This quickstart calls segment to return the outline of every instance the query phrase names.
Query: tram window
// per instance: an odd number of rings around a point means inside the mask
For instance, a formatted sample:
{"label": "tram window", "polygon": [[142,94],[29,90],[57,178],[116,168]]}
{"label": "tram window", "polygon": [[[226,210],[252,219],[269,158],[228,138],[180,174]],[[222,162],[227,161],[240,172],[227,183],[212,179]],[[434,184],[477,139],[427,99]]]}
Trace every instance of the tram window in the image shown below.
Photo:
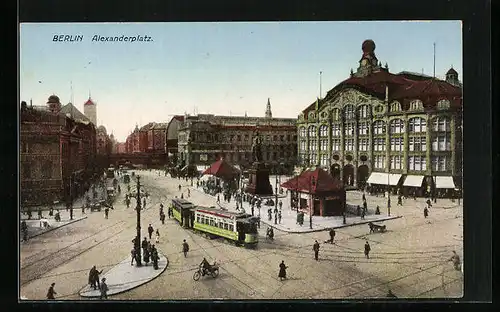
{"label": "tram window", "polygon": [[227,223],[223,223],[225,224],[223,225],[225,230],[228,230],[228,224]]}
{"label": "tram window", "polygon": [[200,217],[198,214],[196,218],[197,223],[200,223]]}
{"label": "tram window", "polygon": [[223,222],[221,221],[219,221],[219,226],[217,227],[222,228],[223,228]]}
{"label": "tram window", "polygon": [[234,230],[234,226],[233,225],[229,225],[229,230],[233,232]]}

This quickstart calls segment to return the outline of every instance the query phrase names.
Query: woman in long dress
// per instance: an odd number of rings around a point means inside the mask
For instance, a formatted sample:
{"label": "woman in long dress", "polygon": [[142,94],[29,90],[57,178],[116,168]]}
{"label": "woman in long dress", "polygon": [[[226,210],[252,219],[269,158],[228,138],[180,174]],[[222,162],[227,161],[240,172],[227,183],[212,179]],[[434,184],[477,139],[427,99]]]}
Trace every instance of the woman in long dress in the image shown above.
{"label": "woman in long dress", "polygon": [[287,267],[284,263],[284,261],[282,261],[280,265],[279,264],[280,269],[278,277],[280,278],[280,282],[281,281],[284,279],[286,279],[286,271]]}

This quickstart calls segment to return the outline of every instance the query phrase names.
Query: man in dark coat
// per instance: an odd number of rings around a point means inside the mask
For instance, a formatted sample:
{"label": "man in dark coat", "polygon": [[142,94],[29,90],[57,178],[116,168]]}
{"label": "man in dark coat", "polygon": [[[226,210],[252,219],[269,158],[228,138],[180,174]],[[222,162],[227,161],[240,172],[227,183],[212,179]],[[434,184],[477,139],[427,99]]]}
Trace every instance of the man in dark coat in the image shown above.
{"label": "man in dark coat", "polygon": [[329,243],[333,244],[335,236],[336,233],[335,233],[334,229],[331,229],[329,232],[330,240],[327,242],[331,242]]}
{"label": "man in dark coat", "polygon": [[427,218],[428,216],[428,209],[426,206],[424,209],[424,218]]}
{"label": "man in dark coat", "polygon": [[103,273],[101,269],[100,273],[96,268],[96,266],[93,266],[90,271],[89,274],[89,284],[96,290],[100,287],[99,280],[99,274]]}
{"label": "man in dark coat", "polygon": [[280,282],[281,281],[284,279],[286,279],[286,271],[287,267],[284,263],[284,262],[283,260],[279,266],[280,268],[278,277],[280,278]]}
{"label": "man in dark coat", "polygon": [[150,250],[151,249],[147,248],[144,250],[143,259],[143,260],[146,266],[147,266],[150,260],[151,252],[150,254]]}
{"label": "man in dark coat", "polygon": [[320,246],[317,240],[316,240],[314,245],[313,246],[314,256],[316,261],[318,261],[318,257]]}
{"label": "man in dark coat", "polygon": [[148,242],[146,237],[144,237],[144,239],[141,244],[141,247],[143,250],[144,253],[145,251],[148,247]]}
{"label": "man in dark coat", "polygon": [[100,299],[107,299],[107,295],[108,287],[106,283],[106,278],[102,278],[102,281],[99,288],[100,290]]}
{"label": "man in dark coat", "polygon": [[364,253],[367,259],[369,259],[369,253],[371,249],[370,245],[369,244],[367,240],[364,247]]}
{"label": "man in dark coat", "polygon": [[52,283],[48,290],[47,295],[46,294],[47,299],[52,300],[56,299],[55,298],[54,296],[58,293],[54,290],[55,283]]}
{"label": "man in dark coat", "polygon": [[185,239],[183,241],[183,252],[185,257],[187,257],[187,253],[189,250],[189,246]]}
{"label": "man in dark coat", "polygon": [[26,223],[24,219],[21,223],[21,229],[23,236],[23,241],[27,241],[28,239],[27,234],[28,236],[28,228]]}
{"label": "man in dark coat", "polygon": [[152,233],[153,235],[154,230],[151,224],[149,224],[148,229],[149,239],[153,238],[152,237]]}
{"label": "man in dark coat", "polygon": [[163,223],[161,224],[165,224],[165,215],[163,211],[160,213],[160,221]]}

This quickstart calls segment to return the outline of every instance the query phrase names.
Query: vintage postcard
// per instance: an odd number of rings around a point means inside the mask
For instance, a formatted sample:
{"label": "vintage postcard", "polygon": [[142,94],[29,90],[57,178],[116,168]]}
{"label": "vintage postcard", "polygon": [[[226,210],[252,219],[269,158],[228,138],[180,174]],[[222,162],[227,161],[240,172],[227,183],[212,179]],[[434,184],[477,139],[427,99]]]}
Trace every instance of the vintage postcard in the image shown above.
{"label": "vintage postcard", "polygon": [[462,173],[463,169],[462,26],[460,21],[376,21],[368,22],[66,23],[20,23],[19,177],[20,181],[19,239],[20,249],[19,300],[100,300],[381,299],[461,298],[464,294]]}

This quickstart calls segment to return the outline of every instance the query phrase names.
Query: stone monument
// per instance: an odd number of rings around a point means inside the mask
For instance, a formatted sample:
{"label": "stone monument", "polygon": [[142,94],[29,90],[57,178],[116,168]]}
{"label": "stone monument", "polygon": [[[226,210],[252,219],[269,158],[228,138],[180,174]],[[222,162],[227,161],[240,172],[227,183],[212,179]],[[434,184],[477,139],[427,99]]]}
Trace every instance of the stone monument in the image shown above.
{"label": "stone monument", "polygon": [[273,195],[273,189],[270,183],[269,178],[269,170],[266,166],[262,161],[261,140],[257,131],[254,136],[252,147],[252,157],[254,162],[251,169],[249,169],[249,183],[244,192],[260,196],[268,196]]}

